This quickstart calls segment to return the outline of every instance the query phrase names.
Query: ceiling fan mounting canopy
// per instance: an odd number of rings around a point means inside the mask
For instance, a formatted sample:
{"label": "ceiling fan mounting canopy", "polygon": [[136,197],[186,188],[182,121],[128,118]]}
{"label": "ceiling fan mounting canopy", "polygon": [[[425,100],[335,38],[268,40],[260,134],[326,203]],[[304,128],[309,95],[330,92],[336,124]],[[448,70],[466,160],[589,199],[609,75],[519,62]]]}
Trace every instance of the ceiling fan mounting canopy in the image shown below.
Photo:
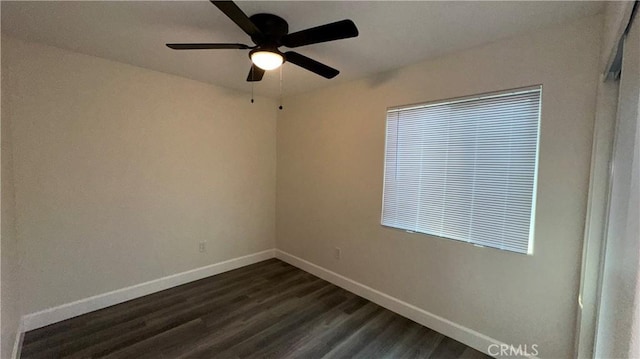
{"label": "ceiling fan mounting canopy", "polygon": [[[248,49],[252,51],[248,54],[253,63],[246,81],[260,81],[266,69],[276,68],[281,64],[287,61],[319,75],[329,79],[338,75],[339,71],[333,68],[293,51],[281,52],[278,48],[282,46],[292,48],[319,43],[354,37],[358,36],[359,32],[352,20],[343,20],[307,29],[289,34],[288,23],[279,16],[266,13],[253,14],[250,18],[232,1],[218,1],[210,0],[213,4],[242,29],[251,39],[255,46],[237,43],[172,43],[166,44],[169,48],[177,50],[228,49]],[[257,66],[258,57],[271,57],[271,64],[262,68]]]}

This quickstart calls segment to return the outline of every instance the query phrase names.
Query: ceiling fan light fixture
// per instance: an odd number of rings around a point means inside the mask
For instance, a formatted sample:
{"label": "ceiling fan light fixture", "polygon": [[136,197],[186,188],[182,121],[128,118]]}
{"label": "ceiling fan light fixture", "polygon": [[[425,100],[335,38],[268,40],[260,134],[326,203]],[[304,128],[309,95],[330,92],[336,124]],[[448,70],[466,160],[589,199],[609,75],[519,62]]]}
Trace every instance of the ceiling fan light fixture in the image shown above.
{"label": "ceiling fan light fixture", "polygon": [[276,69],[282,65],[284,61],[283,55],[276,51],[270,50],[260,49],[256,49],[250,53],[250,57],[252,62],[258,67],[264,70],[272,70]]}

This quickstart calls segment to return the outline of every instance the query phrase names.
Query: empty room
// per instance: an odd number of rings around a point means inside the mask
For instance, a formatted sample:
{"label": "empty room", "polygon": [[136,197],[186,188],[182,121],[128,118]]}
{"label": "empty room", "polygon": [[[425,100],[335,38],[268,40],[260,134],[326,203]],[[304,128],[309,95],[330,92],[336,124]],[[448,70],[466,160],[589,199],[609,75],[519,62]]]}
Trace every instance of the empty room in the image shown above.
{"label": "empty room", "polygon": [[468,358],[640,358],[640,115],[640,30],[636,1],[199,1],[1,1],[1,137],[0,358]]}

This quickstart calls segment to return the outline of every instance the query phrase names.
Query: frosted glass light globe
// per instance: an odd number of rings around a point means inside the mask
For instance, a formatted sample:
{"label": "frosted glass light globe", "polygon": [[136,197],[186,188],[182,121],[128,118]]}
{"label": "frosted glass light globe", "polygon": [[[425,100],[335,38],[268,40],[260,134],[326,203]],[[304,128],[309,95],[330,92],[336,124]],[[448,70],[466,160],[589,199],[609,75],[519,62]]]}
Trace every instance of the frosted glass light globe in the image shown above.
{"label": "frosted glass light globe", "polygon": [[256,51],[251,54],[251,59],[254,64],[260,68],[266,70],[272,70],[277,68],[282,65],[284,58],[279,54],[274,52],[266,51]]}

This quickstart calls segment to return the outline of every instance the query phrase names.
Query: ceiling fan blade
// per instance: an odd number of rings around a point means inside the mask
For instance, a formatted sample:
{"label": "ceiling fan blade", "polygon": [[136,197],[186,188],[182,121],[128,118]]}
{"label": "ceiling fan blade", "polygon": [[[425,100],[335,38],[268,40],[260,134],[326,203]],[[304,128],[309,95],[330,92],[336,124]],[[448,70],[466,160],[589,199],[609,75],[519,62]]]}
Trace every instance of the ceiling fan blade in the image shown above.
{"label": "ceiling fan blade", "polygon": [[165,45],[171,49],[178,50],[188,50],[211,49],[249,49],[254,48],[244,44],[234,43],[170,43]]}
{"label": "ceiling fan blade", "polygon": [[258,67],[254,64],[252,64],[252,66],[247,77],[246,81],[250,82],[254,82],[261,81],[265,72],[265,70]]}
{"label": "ceiling fan blade", "polygon": [[218,1],[210,0],[212,4],[216,6],[220,10],[235,23],[246,33],[253,38],[254,37],[260,38],[264,36],[262,32],[258,28],[240,8],[232,1]]}
{"label": "ceiling fan blade", "polygon": [[287,47],[291,48],[313,44],[336,40],[354,37],[358,36],[359,32],[355,24],[350,20],[344,20],[332,23],[331,23],[285,35],[282,39],[282,44]]}
{"label": "ceiling fan blade", "polygon": [[284,54],[287,61],[292,63],[317,74],[326,78],[330,79],[338,75],[339,71],[333,68],[293,51],[289,51]]}

